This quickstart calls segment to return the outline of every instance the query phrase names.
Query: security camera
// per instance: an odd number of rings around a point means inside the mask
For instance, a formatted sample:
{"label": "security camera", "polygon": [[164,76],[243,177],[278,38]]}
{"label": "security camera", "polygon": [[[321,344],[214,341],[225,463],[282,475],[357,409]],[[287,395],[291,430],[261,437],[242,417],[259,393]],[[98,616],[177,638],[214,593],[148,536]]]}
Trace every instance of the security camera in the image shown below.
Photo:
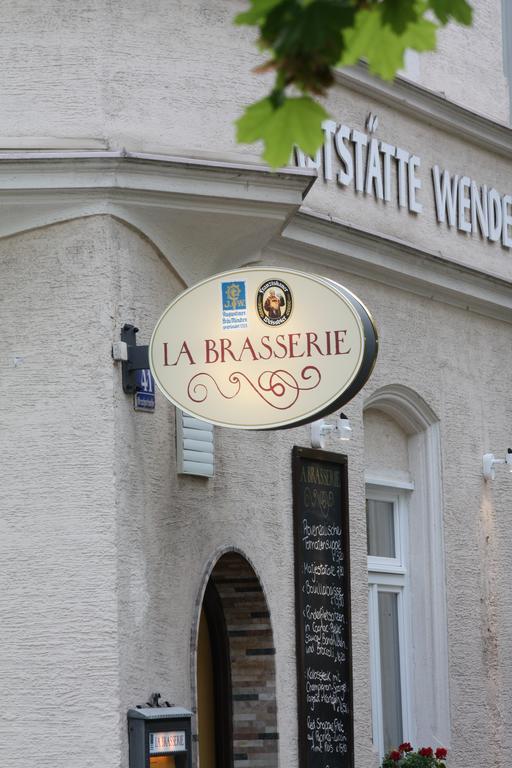
{"label": "security camera", "polygon": [[352,429],[348,417],[341,411],[337,420],[336,429],[339,441],[347,441],[351,439],[352,433]]}
{"label": "security camera", "polygon": [[328,424],[322,419],[316,421],[311,424],[311,439],[312,447],[323,449],[325,444],[324,437],[331,432],[335,433],[338,440],[343,441],[347,441],[351,439],[352,431],[348,418],[342,413],[340,413],[334,425]]}
{"label": "security camera", "polygon": [[512,448],[508,448],[507,452],[504,459],[496,459],[493,453],[488,453],[483,456],[483,475],[486,480],[495,480],[495,465],[506,465],[510,473],[512,473]]}

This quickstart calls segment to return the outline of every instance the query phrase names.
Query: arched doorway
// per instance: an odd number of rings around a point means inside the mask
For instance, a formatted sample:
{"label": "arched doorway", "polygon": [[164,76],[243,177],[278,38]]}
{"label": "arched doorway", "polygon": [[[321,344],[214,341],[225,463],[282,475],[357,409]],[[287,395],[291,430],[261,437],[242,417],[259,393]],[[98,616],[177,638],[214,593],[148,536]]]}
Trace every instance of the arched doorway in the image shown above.
{"label": "arched doorway", "polygon": [[239,553],[229,552],[219,559],[212,571],[206,588],[200,615],[197,650],[198,755],[200,768],[233,768],[233,764],[243,761],[249,766],[255,761],[266,768],[278,768],[278,743],[275,680],[274,646],[268,606],[258,577],[249,562]]}

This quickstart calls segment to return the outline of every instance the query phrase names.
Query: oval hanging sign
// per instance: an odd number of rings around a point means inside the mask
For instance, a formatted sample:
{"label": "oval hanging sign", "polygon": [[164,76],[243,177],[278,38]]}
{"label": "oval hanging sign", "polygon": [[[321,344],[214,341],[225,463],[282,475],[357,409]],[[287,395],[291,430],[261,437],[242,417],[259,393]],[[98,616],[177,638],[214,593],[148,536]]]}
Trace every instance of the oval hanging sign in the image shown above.
{"label": "oval hanging sign", "polygon": [[328,279],[296,271],[270,267],[252,267],[223,273],[209,278],[180,294],[163,313],[154,330],[149,347],[149,363],[156,383],[166,397],[179,408],[198,418],[221,426],[256,430],[288,427],[313,421],[347,403],[365,384],[375,363],[378,345],[377,331],[368,311],[358,298],[344,287]]}

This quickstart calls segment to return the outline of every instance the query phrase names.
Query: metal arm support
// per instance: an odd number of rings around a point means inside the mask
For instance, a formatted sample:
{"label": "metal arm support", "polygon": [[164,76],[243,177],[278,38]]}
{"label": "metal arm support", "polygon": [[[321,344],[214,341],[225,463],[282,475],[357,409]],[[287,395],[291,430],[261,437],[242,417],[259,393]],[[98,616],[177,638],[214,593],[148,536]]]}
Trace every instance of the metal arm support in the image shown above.
{"label": "metal arm support", "polygon": [[136,335],[139,329],[130,324],[124,324],[121,331],[121,340],[127,344],[128,358],[126,361],[122,361],[122,381],[123,391],[128,394],[132,394],[136,392],[136,370],[149,369],[148,349],[148,345],[137,346]]}

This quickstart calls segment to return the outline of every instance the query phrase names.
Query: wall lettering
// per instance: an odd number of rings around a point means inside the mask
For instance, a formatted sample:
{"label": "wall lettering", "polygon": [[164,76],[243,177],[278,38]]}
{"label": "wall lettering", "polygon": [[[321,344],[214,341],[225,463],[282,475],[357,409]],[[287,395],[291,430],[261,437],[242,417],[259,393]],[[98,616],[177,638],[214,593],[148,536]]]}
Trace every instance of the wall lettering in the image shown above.
{"label": "wall lettering", "polygon": [[[326,182],[335,181],[341,187],[352,187],[356,193],[375,198],[387,204],[394,200],[397,206],[415,214],[422,214],[424,210],[421,195],[423,185],[420,157],[408,150],[381,140],[372,135],[378,126],[378,119],[367,120],[368,133],[364,133],[351,127],[328,120],[323,122],[324,145],[312,159],[296,148],[295,154],[297,166],[317,169]],[[504,248],[512,249],[512,194],[501,195],[496,189],[482,185],[468,176],[455,174],[434,164],[431,171],[433,188],[436,218],[439,223],[471,235],[477,235],[491,242],[500,242]]]}

